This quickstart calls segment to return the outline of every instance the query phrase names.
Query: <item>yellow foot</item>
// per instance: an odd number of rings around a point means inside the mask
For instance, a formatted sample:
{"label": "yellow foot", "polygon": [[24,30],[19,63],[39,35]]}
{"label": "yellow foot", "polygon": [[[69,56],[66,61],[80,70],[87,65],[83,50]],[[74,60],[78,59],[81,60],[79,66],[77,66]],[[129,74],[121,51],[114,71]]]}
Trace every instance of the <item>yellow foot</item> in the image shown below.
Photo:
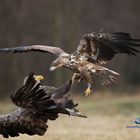
{"label": "yellow foot", "polygon": [[84,91],[86,92],[84,92],[86,96],[90,95],[92,92],[92,91],[89,87]]}

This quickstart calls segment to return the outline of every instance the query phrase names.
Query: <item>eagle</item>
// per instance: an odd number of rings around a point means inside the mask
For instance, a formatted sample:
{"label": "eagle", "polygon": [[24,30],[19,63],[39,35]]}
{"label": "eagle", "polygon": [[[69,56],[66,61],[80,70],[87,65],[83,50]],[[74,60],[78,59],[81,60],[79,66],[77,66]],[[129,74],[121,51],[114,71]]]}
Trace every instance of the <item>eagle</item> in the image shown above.
{"label": "eagle", "polygon": [[107,33],[102,31],[98,31],[83,35],[76,50],[72,53],[70,54],[66,52],[62,49],[58,47],[39,45],[24,46],[11,48],[2,48],[1,47],[0,52],[11,52],[15,53],[22,52],[31,52],[36,51],[40,52],[49,53],[56,55],[57,57],[52,63],[50,67],[51,72],[52,71],[59,67],[63,66],[73,71],[74,73],[74,79],[76,79],[79,81],[85,80],[87,83],[87,88],[85,91],[86,96],[92,92],[91,87],[92,84],[98,80],[102,85],[106,85],[107,86],[112,84],[116,80],[119,75],[118,73],[105,67],[104,68],[104,64],[113,58],[115,54],[122,54],[135,55],[140,52],[139,49],[140,43],[140,39],[136,39],[132,38],[130,33],[123,32],[119,32]]}
{"label": "eagle", "polygon": [[25,78],[22,87],[18,89],[16,93],[15,94],[10,96],[13,103],[17,106],[18,106],[18,109],[13,112],[6,115],[1,115],[0,118],[0,134],[4,136],[2,137],[8,138],[9,136],[14,137],[19,136],[21,132],[21,134],[35,135],[36,134],[41,136],[44,135],[47,130],[48,127],[47,122],[49,120],[55,120],[59,117],[58,114],[60,113],[74,116],[83,117],[85,118],[86,116],[80,114],[80,113],[75,107],[79,104],[75,104],[73,100],[69,99],[69,95],[68,91],[70,90],[71,86],[71,80],[68,81],[58,88],[47,86],[43,86],[40,84],[40,80],[42,80],[44,76],[39,75],[35,75],[31,72],[28,77]]}

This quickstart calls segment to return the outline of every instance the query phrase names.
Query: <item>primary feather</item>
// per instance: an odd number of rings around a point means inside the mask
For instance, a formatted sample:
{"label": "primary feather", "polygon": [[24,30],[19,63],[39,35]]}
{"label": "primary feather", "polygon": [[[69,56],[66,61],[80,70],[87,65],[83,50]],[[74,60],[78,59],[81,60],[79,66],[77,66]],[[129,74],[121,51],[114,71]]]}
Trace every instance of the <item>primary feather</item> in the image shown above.
{"label": "primary feather", "polygon": [[140,46],[140,39],[133,39],[129,33],[120,32],[110,33],[94,32],[96,33],[92,33],[84,35],[77,49],[78,52],[85,53],[89,53],[89,58],[92,57],[95,61],[99,62],[100,61],[107,61],[113,58],[115,54],[122,53],[124,53],[130,55],[135,55],[138,53],[139,53],[138,47]]}

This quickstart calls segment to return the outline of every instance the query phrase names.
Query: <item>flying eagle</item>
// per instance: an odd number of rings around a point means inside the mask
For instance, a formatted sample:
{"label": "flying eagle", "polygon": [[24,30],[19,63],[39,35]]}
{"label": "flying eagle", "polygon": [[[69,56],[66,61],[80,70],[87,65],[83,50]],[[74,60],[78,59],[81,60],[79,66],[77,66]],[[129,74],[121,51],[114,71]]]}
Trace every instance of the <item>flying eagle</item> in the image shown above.
{"label": "flying eagle", "polygon": [[58,114],[60,113],[70,115],[82,117],[86,117],[82,115],[74,108],[78,105],[73,102],[73,100],[68,98],[69,95],[68,92],[70,90],[71,84],[71,80],[67,82],[59,88],[57,88],[46,86],[42,86],[39,81],[43,79],[44,78],[40,75],[33,75],[33,73],[29,75],[29,77],[25,78],[23,86],[19,89],[16,91],[15,95],[11,95],[11,99],[14,104],[19,107],[16,111],[13,112],[6,115],[1,115],[0,118],[0,134],[4,136],[2,137],[8,138],[9,136],[14,137],[19,136],[20,132],[22,134],[34,135],[36,134],[41,136],[42,135],[46,132],[48,127],[47,122],[49,120],[55,120],[58,118]]}
{"label": "flying eagle", "polygon": [[57,59],[52,62],[50,69],[52,71],[59,67],[63,66],[70,69],[75,73],[74,76],[76,80],[76,77],[79,81],[84,79],[88,84],[88,88],[85,91],[86,95],[90,94],[91,92],[91,84],[95,82],[96,79],[98,79],[102,85],[109,85],[114,81],[116,80],[119,74],[118,73],[104,67],[102,65],[113,58],[115,54],[120,54],[122,53],[130,55],[136,55],[140,51],[137,49],[140,45],[140,39],[133,39],[129,33],[121,32],[108,33],[104,33],[101,31],[99,32],[95,32],[83,35],[82,39],[81,39],[76,51],[71,54],[68,53],[61,49],[61,48],[49,46],[39,45],[24,46],[20,47],[10,48],[2,48],[1,47],[0,52],[11,52],[15,53],[20,52],[25,52],[38,51],[40,52],[51,53],[57,56]]}

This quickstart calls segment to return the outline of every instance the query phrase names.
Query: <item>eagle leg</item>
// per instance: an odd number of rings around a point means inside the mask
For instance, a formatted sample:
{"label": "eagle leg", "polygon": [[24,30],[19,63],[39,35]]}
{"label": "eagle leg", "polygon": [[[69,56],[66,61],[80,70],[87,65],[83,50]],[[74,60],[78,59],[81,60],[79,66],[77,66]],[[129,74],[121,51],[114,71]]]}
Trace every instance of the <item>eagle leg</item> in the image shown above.
{"label": "eagle leg", "polygon": [[92,92],[91,88],[91,84],[89,83],[88,82],[88,86],[84,93],[85,93],[86,96],[90,95]]}
{"label": "eagle leg", "polygon": [[80,73],[74,73],[72,77],[72,85],[74,82],[75,81],[81,82],[83,79],[83,78]]}

